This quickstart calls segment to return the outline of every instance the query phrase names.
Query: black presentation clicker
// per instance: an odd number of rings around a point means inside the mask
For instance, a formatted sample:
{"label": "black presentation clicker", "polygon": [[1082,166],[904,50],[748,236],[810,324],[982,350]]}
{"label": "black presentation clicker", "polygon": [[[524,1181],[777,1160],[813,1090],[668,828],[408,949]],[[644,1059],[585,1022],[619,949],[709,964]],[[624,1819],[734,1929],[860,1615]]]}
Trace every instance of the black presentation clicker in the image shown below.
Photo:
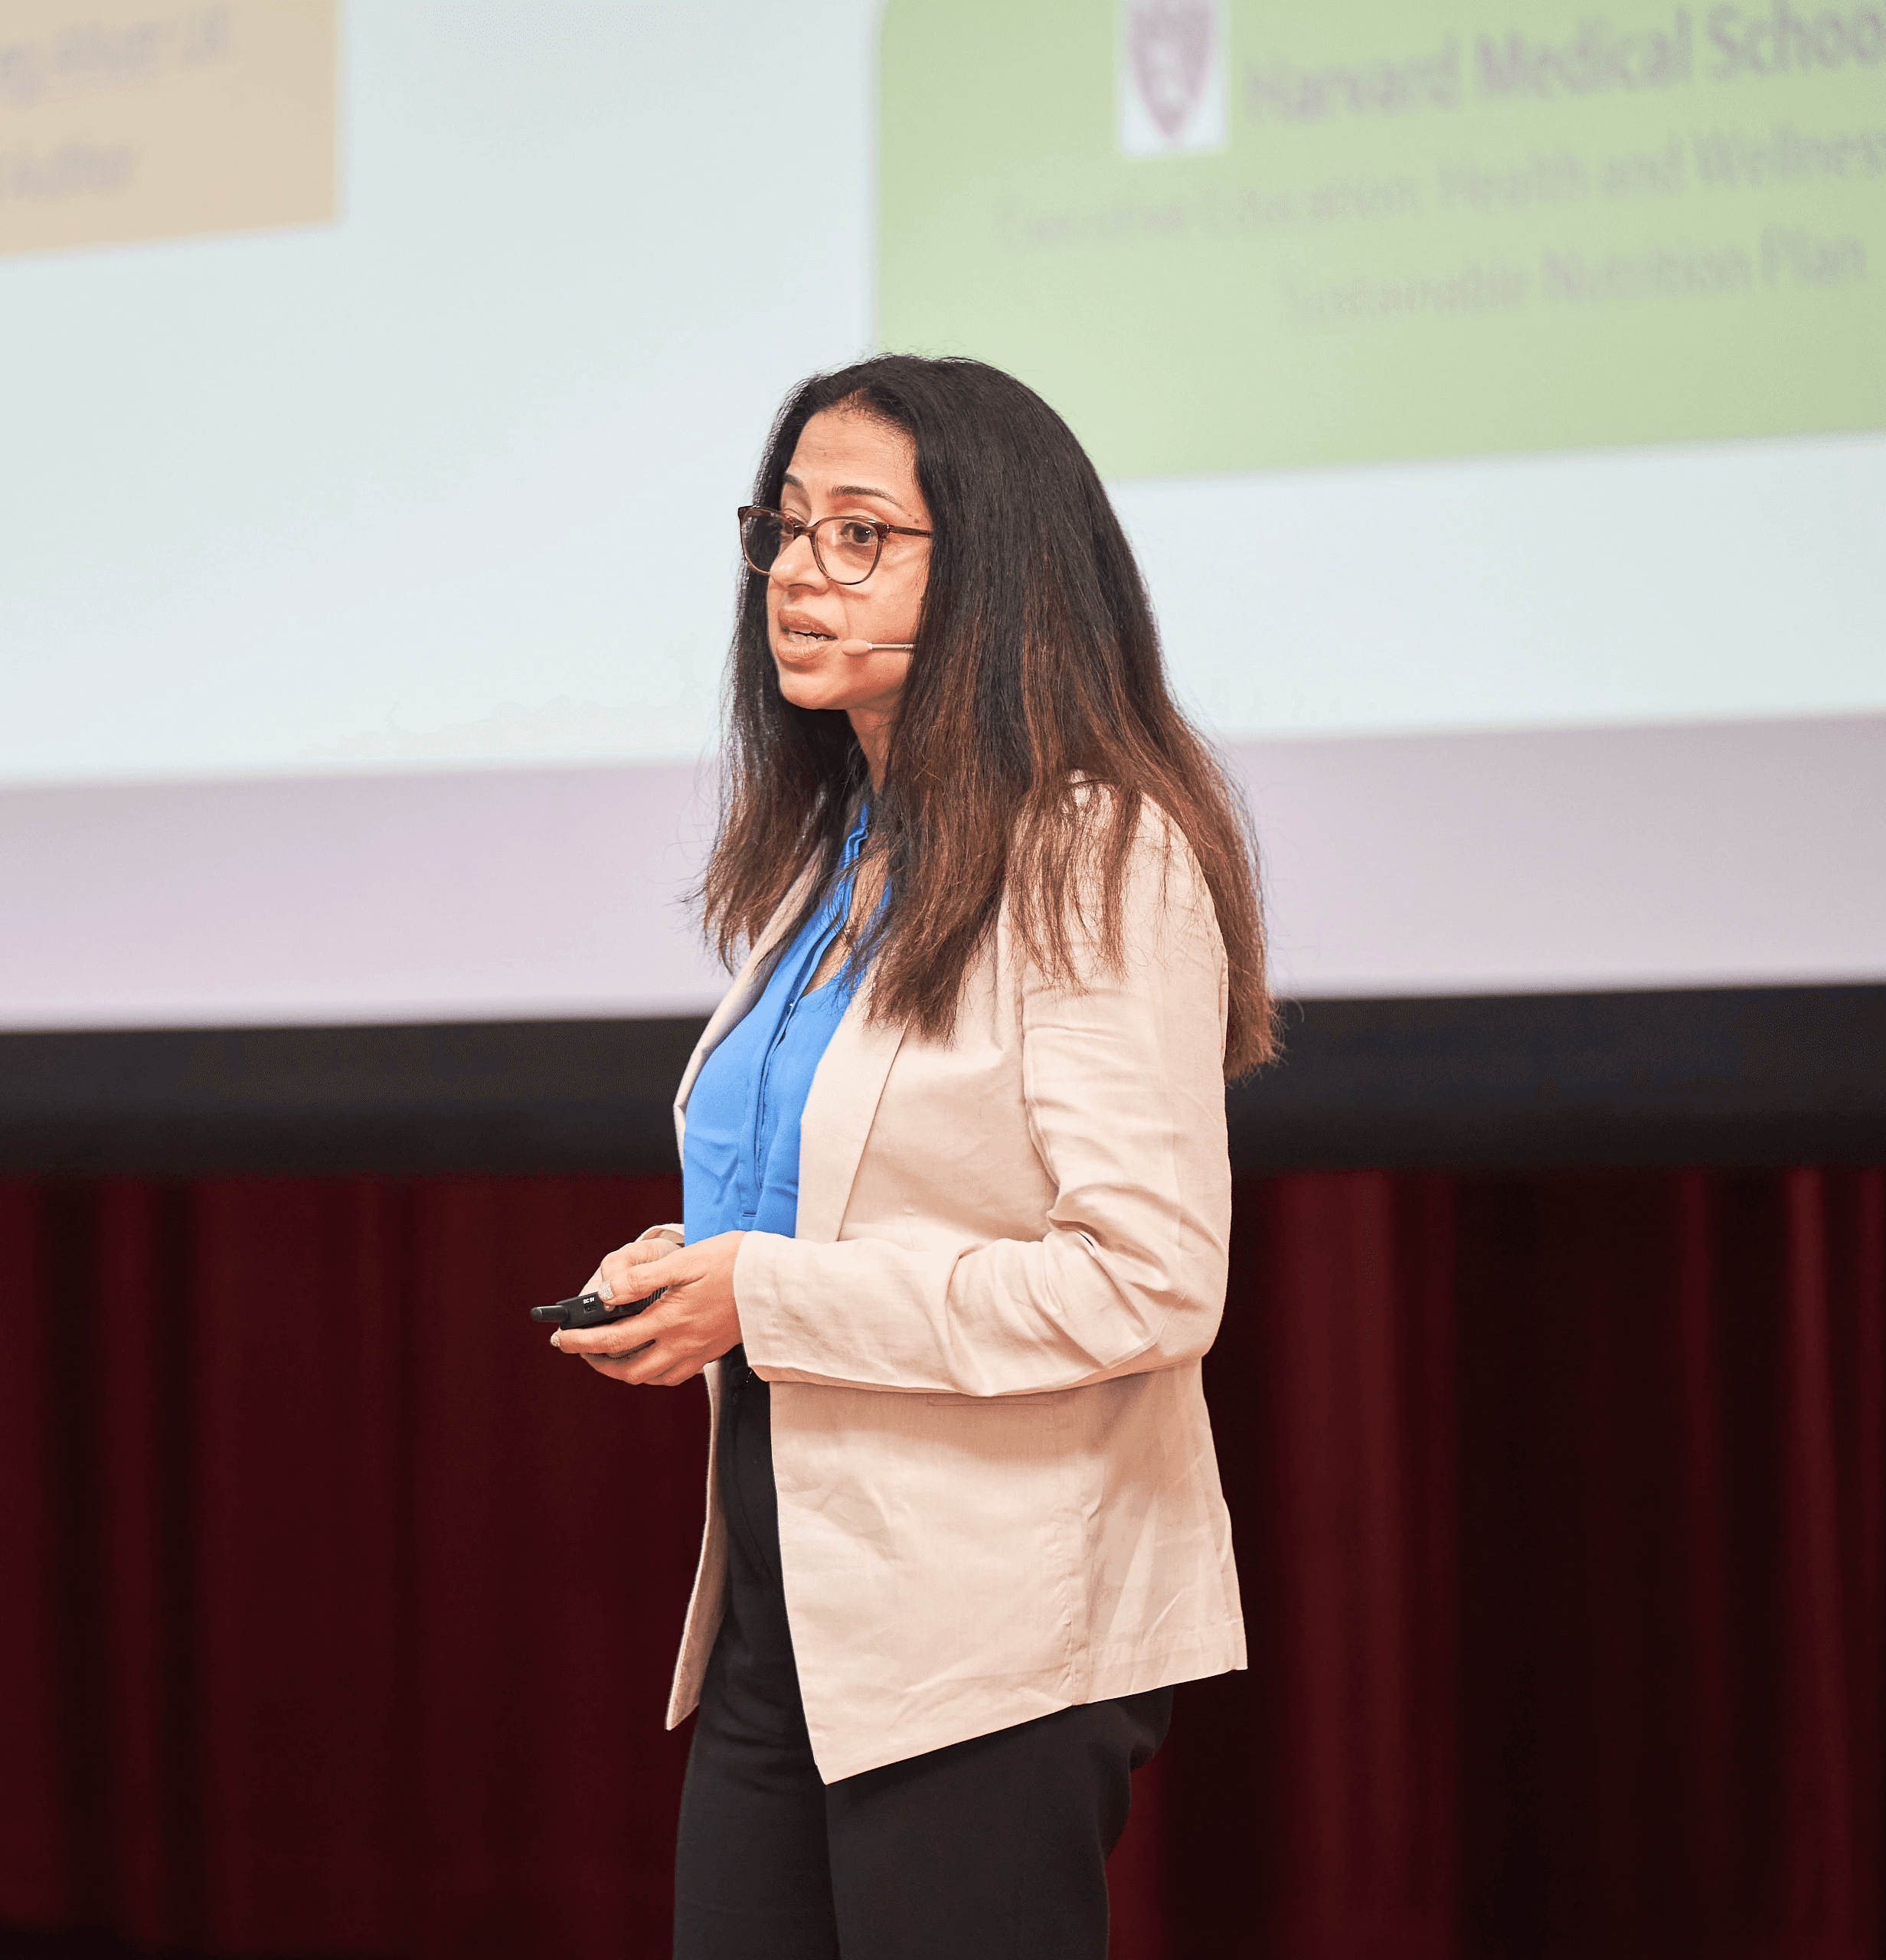
{"label": "black presentation clicker", "polygon": [[640,1313],[662,1295],[664,1287],[641,1299],[617,1304],[606,1302],[599,1293],[587,1293],[528,1310],[531,1320],[564,1328],[587,1328],[616,1322]]}

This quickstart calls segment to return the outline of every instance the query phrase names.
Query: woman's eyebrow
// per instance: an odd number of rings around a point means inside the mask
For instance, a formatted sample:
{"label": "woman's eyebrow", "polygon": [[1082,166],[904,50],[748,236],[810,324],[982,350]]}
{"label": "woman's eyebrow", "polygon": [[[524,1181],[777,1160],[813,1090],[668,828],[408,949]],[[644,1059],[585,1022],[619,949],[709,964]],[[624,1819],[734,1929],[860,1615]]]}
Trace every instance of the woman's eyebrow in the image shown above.
{"label": "woman's eyebrow", "polygon": [[[832,493],[835,497],[863,496],[881,500],[902,511],[907,508],[891,493],[879,487],[858,485],[839,485],[833,487]],[[798,479],[788,472],[783,479],[785,485],[805,491],[805,485]]]}
{"label": "woman's eyebrow", "polygon": [[904,507],[891,493],[881,488],[858,485],[841,485],[834,487],[834,496],[861,496],[875,498],[890,503],[901,510]]}

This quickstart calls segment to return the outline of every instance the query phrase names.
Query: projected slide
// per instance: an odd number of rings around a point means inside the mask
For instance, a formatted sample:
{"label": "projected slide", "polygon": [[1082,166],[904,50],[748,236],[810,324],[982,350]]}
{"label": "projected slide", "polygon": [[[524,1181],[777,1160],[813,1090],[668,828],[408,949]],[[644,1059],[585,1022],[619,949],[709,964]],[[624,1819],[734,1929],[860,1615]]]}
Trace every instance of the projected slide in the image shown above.
{"label": "projected slide", "polygon": [[969,351],[1021,371],[1070,416],[1109,475],[1136,477],[1811,434],[1886,427],[1886,5],[1881,0],[1760,0],[1690,7],[1629,0],[1604,9],[1493,0],[1067,0],[1018,8],[1008,0],[894,1],[885,14],[881,51],[879,322],[885,343]]}
{"label": "projected slide", "polygon": [[[1705,7],[1501,0],[0,0],[0,784],[694,761],[712,745],[738,562],[731,516],[784,392],[875,347],[979,353],[1037,384],[1092,446],[1146,572],[1178,688],[1208,728],[1227,741],[1879,712],[1886,699],[1886,0],[1711,0]],[[817,63],[816,159],[783,165],[780,76]],[[783,168],[812,229],[786,275],[770,223]]]}
{"label": "projected slide", "polygon": [[224,4],[168,8],[148,0],[11,0],[0,15],[0,255],[325,223],[335,216],[338,0],[224,0]]}

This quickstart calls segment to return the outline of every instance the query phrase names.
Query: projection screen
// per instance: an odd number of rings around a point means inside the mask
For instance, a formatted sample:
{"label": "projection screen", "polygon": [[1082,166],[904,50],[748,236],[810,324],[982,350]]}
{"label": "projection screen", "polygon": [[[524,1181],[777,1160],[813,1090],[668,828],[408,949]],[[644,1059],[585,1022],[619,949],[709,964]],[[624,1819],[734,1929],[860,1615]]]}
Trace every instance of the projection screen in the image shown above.
{"label": "projection screen", "polygon": [[772,413],[794,380],[881,346],[989,358],[1040,388],[1090,446],[1142,559],[1178,691],[1247,783],[1263,845],[1281,979],[1301,995],[1480,992],[1886,978],[1886,6],[1474,0],[1288,7],[1275,0],[13,0],[0,16],[0,1025],[80,1027],[670,1014],[709,1005],[719,984],[682,901],[711,830],[718,690],[738,569],[733,527]]}

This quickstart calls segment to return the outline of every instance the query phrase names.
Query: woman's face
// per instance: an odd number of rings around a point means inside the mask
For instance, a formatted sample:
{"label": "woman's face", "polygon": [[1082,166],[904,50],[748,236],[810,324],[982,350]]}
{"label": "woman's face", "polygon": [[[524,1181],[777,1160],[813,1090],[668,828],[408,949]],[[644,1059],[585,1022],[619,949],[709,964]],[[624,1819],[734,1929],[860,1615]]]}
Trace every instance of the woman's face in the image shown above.
{"label": "woman's face", "polygon": [[[799,536],[779,554],[767,577],[769,637],[783,694],[800,707],[847,710],[866,749],[890,724],[911,657],[901,652],[840,652],[840,642],[908,642],[914,639],[928,573],[930,541],[893,534],[884,539],[877,567],[863,583],[848,586],[834,583],[819,569],[808,538]],[[835,408],[816,414],[804,427],[789,465],[780,504],[784,512],[809,523],[828,516],[855,515],[926,531],[932,522],[917,480],[915,447],[904,431],[868,413]]]}

